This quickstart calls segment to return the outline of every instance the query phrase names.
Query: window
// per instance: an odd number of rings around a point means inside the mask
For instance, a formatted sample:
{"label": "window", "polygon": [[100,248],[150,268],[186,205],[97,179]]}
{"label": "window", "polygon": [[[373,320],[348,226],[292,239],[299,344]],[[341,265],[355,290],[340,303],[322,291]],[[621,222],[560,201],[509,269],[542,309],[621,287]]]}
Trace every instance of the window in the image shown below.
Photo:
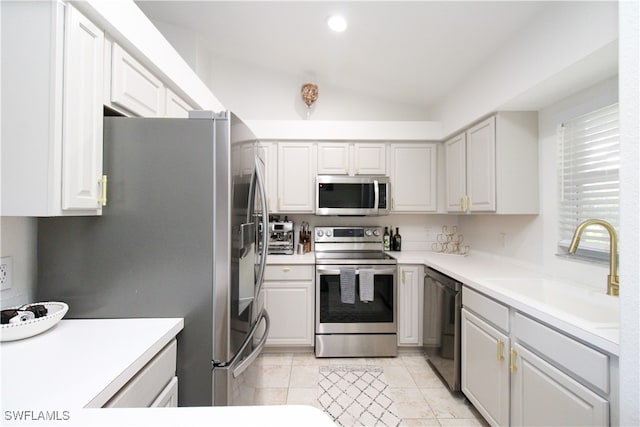
{"label": "window", "polygon": [[[618,117],[618,104],[614,104],[573,119],[560,125],[558,133],[559,139],[559,182],[560,186],[559,221],[559,235],[561,252],[566,252],[576,227],[586,219],[597,218],[610,222],[618,231],[619,219],[619,179],[620,159]],[[586,229],[581,238],[578,254],[590,258],[606,258],[609,250],[609,235],[601,226],[593,226]]]}

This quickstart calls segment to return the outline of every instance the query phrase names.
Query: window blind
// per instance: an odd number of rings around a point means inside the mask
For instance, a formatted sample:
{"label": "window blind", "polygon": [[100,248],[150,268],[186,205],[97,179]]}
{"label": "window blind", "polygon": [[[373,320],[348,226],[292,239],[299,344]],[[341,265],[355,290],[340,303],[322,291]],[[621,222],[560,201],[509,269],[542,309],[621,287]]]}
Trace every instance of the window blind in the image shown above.
{"label": "window blind", "polygon": [[[560,125],[559,130],[559,182],[560,186],[559,225],[560,248],[567,248],[577,226],[586,219],[597,218],[610,222],[618,231],[619,219],[619,172],[620,158],[618,116],[618,105],[617,103],[575,118]],[[607,255],[609,248],[609,235],[601,226],[594,226],[586,229],[581,238],[579,255],[601,258]]]}

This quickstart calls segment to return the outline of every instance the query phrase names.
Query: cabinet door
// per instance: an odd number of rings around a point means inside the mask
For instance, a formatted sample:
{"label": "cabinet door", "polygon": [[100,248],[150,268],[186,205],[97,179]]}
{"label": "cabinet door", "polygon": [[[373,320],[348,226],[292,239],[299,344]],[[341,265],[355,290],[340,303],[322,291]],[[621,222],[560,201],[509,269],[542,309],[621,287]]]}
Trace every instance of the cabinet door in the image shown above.
{"label": "cabinet door", "polygon": [[527,350],[518,343],[512,347],[515,352],[514,365],[512,376],[512,426],[552,425],[573,426],[609,426],[609,417],[608,402],[545,361]]}
{"label": "cabinet door", "polygon": [[468,130],[466,135],[467,155],[466,163],[467,167],[466,186],[469,206],[467,208],[471,211],[496,211],[496,147],[495,116],[482,122]]}
{"label": "cabinet door", "polygon": [[386,175],[386,145],[383,143],[355,143],[353,149],[354,169],[353,173],[357,175]]}
{"label": "cabinet door", "polygon": [[113,43],[112,55],[111,90],[111,102],[141,117],[160,117],[164,116],[165,100],[165,89],[161,81],[117,44]]}
{"label": "cabinet door", "polygon": [[190,110],[193,110],[193,108],[185,102],[185,101],[172,91],[166,88],[166,100],[165,117],[180,118],[188,118]]}
{"label": "cabinet door", "polygon": [[314,145],[311,143],[284,142],[278,144],[278,212],[313,212],[314,208],[314,189],[315,169]]}
{"label": "cabinet door", "polygon": [[498,425],[505,426],[509,425],[509,338],[464,308],[462,312],[461,337],[461,384],[462,390],[465,395],[491,425]]}
{"label": "cabinet door", "polygon": [[466,182],[466,135],[463,133],[445,142],[446,202],[447,211],[452,212],[461,212],[465,210]]}
{"label": "cabinet door", "polygon": [[68,3],[66,13],[65,34],[63,124],[62,161],[62,210],[74,209],[100,211],[99,200],[101,195],[103,122],[102,102],[104,33]]}
{"label": "cabinet door", "polygon": [[421,309],[423,299],[422,266],[400,266],[398,270],[398,344],[418,346],[422,344],[422,313]]}
{"label": "cabinet door", "polygon": [[265,282],[264,289],[264,303],[271,321],[271,327],[267,341],[267,345],[300,345],[309,346],[313,345],[314,332],[313,315],[313,287],[312,282]]}
{"label": "cabinet door", "polygon": [[437,209],[436,186],[436,143],[417,144],[397,144],[391,145],[391,162],[392,172],[391,176],[392,210],[396,212],[431,212]]}
{"label": "cabinet door", "polygon": [[345,143],[319,143],[317,148],[318,150],[318,168],[317,170],[318,174],[338,174],[345,175],[350,173],[349,150],[351,144]]}
{"label": "cabinet door", "polygon": [[272,213],[277,212],[277,193],[278,167],[277,169],[278,161],[278,156],[277,152],[278,148],[277,143],[268,142],[266,143],[260,143],[265,162],[267,202],[269,212]]}

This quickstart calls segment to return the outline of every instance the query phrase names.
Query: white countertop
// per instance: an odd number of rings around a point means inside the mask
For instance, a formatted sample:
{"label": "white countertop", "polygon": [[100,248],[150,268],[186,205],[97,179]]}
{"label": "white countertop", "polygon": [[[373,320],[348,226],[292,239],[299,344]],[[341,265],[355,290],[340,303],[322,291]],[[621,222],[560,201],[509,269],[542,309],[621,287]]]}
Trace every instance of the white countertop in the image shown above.
{"label": "white countertop", "polygon": [[318,409],[310,406],[293,405],[237,407],[135,408],[99,408],[137,372],[185,326],[182,318],[160,318],[156,319],[89,319],[63,320],[46,332],[27,339],[0,344],[0,360],[2,372],[1,399],[2,426],[32,425],[97,426],[152,426],[221,425],[230,427],[251,426],[269,426],[298,427],[302,421],[306,427],[335,427],[330,417]]}
{"label": "white countertop", "polygon": [[180,318],[159,318],[155,319],[89,319],[61,320],[57,325],[41,334],[21,340],[0,343],[0,359],[2,376],[0,393],[2,410],[20,410],[53,409],[66,410],[87,407],[100,407],[131,378],[184,327],[184,320]]}
{"label": "white countertop", "polygon": [[398,264],[423,264],[433,268],[501,302],[613,355],[619,356],[619,298],[605,295],[605,274],[602,289],[594,289],[587,285],[547,277],[523,266],[499,257],[473,251],[467,256],[451,255],[424,251],[387,252],[398,260]]}
{"label": "white countertop", "polygon": [[31,425],[44,426],[49,425],[71,427],[96,427],[100,426],[137,427],[145,426],[162,427],[204,426],[247,427],[263,427],[267,426],[290,427],[336,427],[330,417],[318,409],[310,406],[296,405],[279,405],[277,406],[218,407],[157,408],[95,409],[87,409],[69,410],[65,414],[61,408],[55,415],[61,420],[48,423],[32,419],[41,415],[36,408],[30,408],[35,412],[29,415],[30,419],[19,421],[15,420],[12,415],[7,420],[7,414],[3,411],[2,426],[18,426]]}
{"label": "white countertop", "polygon": [[301,255],[296,254],[290,255],[272,254],[267,256],[267,265],[304,264],[315,264],[315,252],[309,252]]}

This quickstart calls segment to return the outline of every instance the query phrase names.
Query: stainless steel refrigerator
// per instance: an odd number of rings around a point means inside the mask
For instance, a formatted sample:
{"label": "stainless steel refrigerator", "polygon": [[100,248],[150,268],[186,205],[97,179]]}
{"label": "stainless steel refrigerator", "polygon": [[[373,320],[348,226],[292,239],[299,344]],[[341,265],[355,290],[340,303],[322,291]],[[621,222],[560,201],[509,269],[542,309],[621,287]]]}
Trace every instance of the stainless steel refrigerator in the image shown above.
{"label": "stainless steel refrigerator", "polygon": [[[263,347],[269,330],[269,319],[259,297],[266,259],[268,220],[264,181],[264,165],[255,137],[242,121],[231,113],[193,112],[190,119],[104,117],[104,169],[108,177],[108,201],[101,216],[40,218],[38,222],[38,276],[37,299],[63,301],[69,304],[68,318],[185,317],[185,326],[178,336],[178,354],[179,406],[229,405],[250,403],[255,383],[251,366]],[[105,351],[118,352],[117,347]]]}

